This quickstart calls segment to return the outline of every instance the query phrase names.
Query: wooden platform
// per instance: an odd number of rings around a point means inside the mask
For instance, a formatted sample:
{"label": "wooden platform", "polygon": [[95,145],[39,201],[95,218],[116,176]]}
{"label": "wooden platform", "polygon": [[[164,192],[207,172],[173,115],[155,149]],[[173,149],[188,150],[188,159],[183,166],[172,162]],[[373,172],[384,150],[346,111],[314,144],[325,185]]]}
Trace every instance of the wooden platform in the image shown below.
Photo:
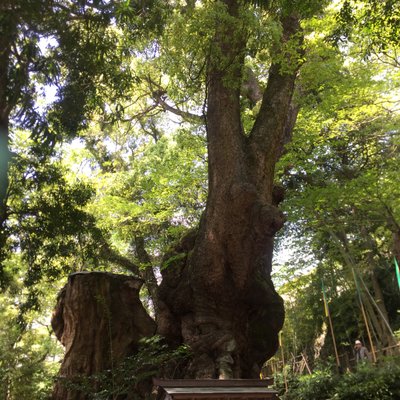
{"label": "wooden platform", "polygon": [[240,399],[245,400],[249,399],[254,400],[258,400],[279,399],[276,391],[268,388],[268,385],[272,384],[272,379],[259,380],[249,379],[217,380],[219,379],[193,380],[180,379],[174,380],[153,379],[153,384],[158,388],[157,395],[157,400],[205,400],[210,399],[214,400],[218,399],[225,400],[233,399],[238,400]]}

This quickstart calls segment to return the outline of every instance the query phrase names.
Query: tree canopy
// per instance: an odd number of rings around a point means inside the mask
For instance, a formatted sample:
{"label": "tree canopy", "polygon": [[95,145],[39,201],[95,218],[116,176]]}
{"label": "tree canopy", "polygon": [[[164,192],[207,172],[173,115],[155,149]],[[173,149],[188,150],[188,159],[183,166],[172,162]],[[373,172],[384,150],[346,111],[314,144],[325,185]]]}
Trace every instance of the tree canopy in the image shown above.
{"label": "tree canopy", "polygon": [[[325,284],[341,353],[349,350],[355,338],[368,338],[356,299],[364,302],[378,349],[396,342],[393,332],[400,329],[399,310],[400,300],[392,258],[400,259],[400,221],[398,169],[399,151],[399,57],[398,33],[399,6],[396,1],[218,1],[100,0],[86,1],[12,0],[0,4],[0,253],[2,294],[15,300],[3,302],[0,311],[13,334],[2,329],[0,343],[6,357],[0,361],[0,371],[8,362],[12,367],[1,382],[1,389],[17,399],[16,380],[46,369],[46,361],[55,344],[32,327],[48,312],[68,273],[86,270],[132,274],[143,279],[142,300],[170,345],[185,343],[193,349],[193,361],[188,371],[196,377],[201,369],[213,377],[251,377],[276,350],[283,321],[283,304],[270,277],[275,233],[277,259],[294,250],[295,256],[274,271],[274,280],[286,305],[286,320],[283,332],[287,354],[314,354],[316,340],[323,335],[329,336],[321,355],[334,354],[323,310],[321,282]],[[25,364],[14,349],[41,342]]]}

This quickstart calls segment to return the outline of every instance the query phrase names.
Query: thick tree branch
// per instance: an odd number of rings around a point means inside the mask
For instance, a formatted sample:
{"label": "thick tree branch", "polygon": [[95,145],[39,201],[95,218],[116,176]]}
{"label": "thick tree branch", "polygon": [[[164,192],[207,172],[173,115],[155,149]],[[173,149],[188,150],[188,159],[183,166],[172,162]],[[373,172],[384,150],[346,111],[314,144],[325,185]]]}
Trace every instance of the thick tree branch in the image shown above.
{"label": "thick tree branch", "polygon": [[240,93],[246,43],[246,29],[239,17],[239,2],[231,0],[224,0],[228,14],[223,21],[216,21],[214,40],[215,49],[211,52],[208,71],[207,121],[206,121],[208,141],[209,169],[209,178],[210,190],[211,194],[214,188],[221,187],[232,180],[232,177],[242,176],[241,164],[238,160],[244,159],[244,138],[241,120]]}
{"label": "thick tree branch", "polygon": [[[270,69],[267,87],[264,93],[260,110],[251,133],[251,139],[258,146],[267,147],[271,148],[271,143],[278,143],[283,134],[287,124],[287,117],[294,89],[294,85],[299,65],[298,61],[292,59],[297,57],[295,53],[286,55],[287,60],[273,63]],[[300,23],[297,17],[293,16],[284,19],[282,23],[283,29],[282,45],[295,38],[301,31]],[[301,38],[299,38],[299,47],[301,47]],[[287,66],[281,65],[287,61]]]}
{"label": "thick tree branch", "polygon": [[116,264],[130,271],[139,279],[140,275],[139,267],[129,259],[119,254],[114,250],[105,242],[101,244],[100,251],[100,256],[105,260]]}
{"label": "thick tree branch", "polygon": [[174,107],[170,105],[166,102],[164,97],[153,93],[153,97],[155,95],[155,99],[160,106],[165,110],[163,111],[168,111],[183,118],[185,120],[194,122],[199,123],[204,123],[204,119],[202,116],[181,110],[176,106]]}
{"label": "thick tree branch", "polygon": [[141,268],[140,273],[141,276],[144,280],[150,295],[154,308],[155,316],[157,321],[160,314],[159,297],[158,289],[159,289],[156,276],[155,276],[153,268],[150,257],[145,248],[145,244],[143,236],[136,236],[135,239],[135,246],[136,254],[141,264],[145,266],[145,268]]}
{"label": "thick tree branch", "polygon": [[241,94],[249,100],[251,107],[254,107],[258,102],[258,101],[262,100],[263,95],[262,90],[256,76],[254,72],[249,66],[244,69],[244,76],[241,87]]}
{"label": "thick tree branch", "polygon": [[[284,144],[290,139],[298,113],[298,108],[292,104],[292,100],[299,63],[300,54],[284,54],[284,58],[276,62],[271,65],[266,89],[264,93],[260,110],[248,140],[250,158],[258,165],[258,170],[254,170],[254,182],[258,188],[264,191],[266,199],[269,199],[272,189],[275,163],[282,153]],[[282,23],[283,27],[282,47],[290,40],[299,40],[297,48],[301,48],[301,28],[298,18],[293,15],[284,19]],[[267,182],[265,176],[269,177]]]}
{"label": "thick tree branch", "polygon": [[185,120],[189,121],[204,124],[204,117],[196,114],[185,111],[180,109],[177,105],[173,106],[167,103],[166,99],[167,97],[166,90],[156,83],[149,77],[147,77],[147,81],[149,84],[151,90],[151,94],[156,104],[160,105],[164,111],[168,111],[183,118]]}

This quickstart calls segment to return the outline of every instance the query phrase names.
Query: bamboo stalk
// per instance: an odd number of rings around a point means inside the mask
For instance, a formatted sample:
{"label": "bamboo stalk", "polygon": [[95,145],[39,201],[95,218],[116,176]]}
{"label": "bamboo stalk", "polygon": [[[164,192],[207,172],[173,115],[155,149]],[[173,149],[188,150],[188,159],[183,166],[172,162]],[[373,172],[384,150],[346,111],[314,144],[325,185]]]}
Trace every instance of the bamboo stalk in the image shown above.
{"label": "bamboo stalk", "polygon": [[323,298],[325,307],[325,311],[326,315],[328,318],[330,329],[332,337],[335,355],[337,367],[338,367],[338,371],[340,370],[341,366],[337,348],[335,336],[333,326],[333,324],[328,304],[326,297],[323,282],[322,280],[322,286]]}
{"label": "bamboo stalk", "polygon": [[285,390],[286,393],[288,390],[288,386],[286,374],[285,365],[285,361],[283,348],[282,341],[282,332],[279,332],[279,343],[281,350],[282,368],[284,380]]}
{"label": "bamboo stalk", "polygon": [[340,361],[337,348],[335,336],[334,332],[333,325],[330,312],[329,313],[329,308],[328,310],[328,315],[330,327],[332,337],[334,348],[336,360],[336,362],[339,370],[341,366],[340,364]]}
{"label": "bamboo stalk", "polygon": [[373,297],[372,296],[367,287],[364,281],[360,275],[360,279],[368,295],[372,301],[372,303],[378,311],[385,325],[388,329],[392,337],[394,337],[394,334],[388,322],[383,314],[383,313]]}
{"label": "bamboo stalk", "polygon": [[359,298],[360,306],[364,321],[370,345],[374,363],[376,363],[377,360],[375,350],[373,343],[369,326],[362,299],[355,272],[354,268],[352,268],[353,275],[356,286],[357,293]]}

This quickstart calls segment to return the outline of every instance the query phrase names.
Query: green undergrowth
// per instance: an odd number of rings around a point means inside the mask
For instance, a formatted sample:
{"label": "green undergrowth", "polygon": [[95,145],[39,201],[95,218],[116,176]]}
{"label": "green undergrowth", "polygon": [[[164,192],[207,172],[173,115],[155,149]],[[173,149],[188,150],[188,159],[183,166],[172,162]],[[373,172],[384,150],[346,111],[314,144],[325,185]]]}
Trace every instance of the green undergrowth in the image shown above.
{"label": "green undergrowth", "polygon": [[127,357],[117,365],[110,369],[88,376],[77,376],[73,378],[65,379],[59,379],[61,384],[65,386],[68,391],[77,395],[83,396],[87,399],[99,400],[120,399],[145,399],[151,391],[152,383],[152,378],[167,373],[172,376],[180,370],[190,356],[190,352],[187,346],[181,346],[175,349],[170,349],[165,343],[162,337],[156,335],[152,337],[142,339],[137,353],[131,357]]}
{"label": "green undergrowth", "polygon": [[288,373],[287,377],[288,391],[285,393],[284,379],[282,373],[275,375],[275,389],[279,391],[280,399],[283,400],[391,400],[400,399],[400,357],[392,357],[381,360],[378,364],[366,364],[359,366],[356,370],[338,374],[332,365],[321,366],[310,375],[304,375],[298,376]]}

